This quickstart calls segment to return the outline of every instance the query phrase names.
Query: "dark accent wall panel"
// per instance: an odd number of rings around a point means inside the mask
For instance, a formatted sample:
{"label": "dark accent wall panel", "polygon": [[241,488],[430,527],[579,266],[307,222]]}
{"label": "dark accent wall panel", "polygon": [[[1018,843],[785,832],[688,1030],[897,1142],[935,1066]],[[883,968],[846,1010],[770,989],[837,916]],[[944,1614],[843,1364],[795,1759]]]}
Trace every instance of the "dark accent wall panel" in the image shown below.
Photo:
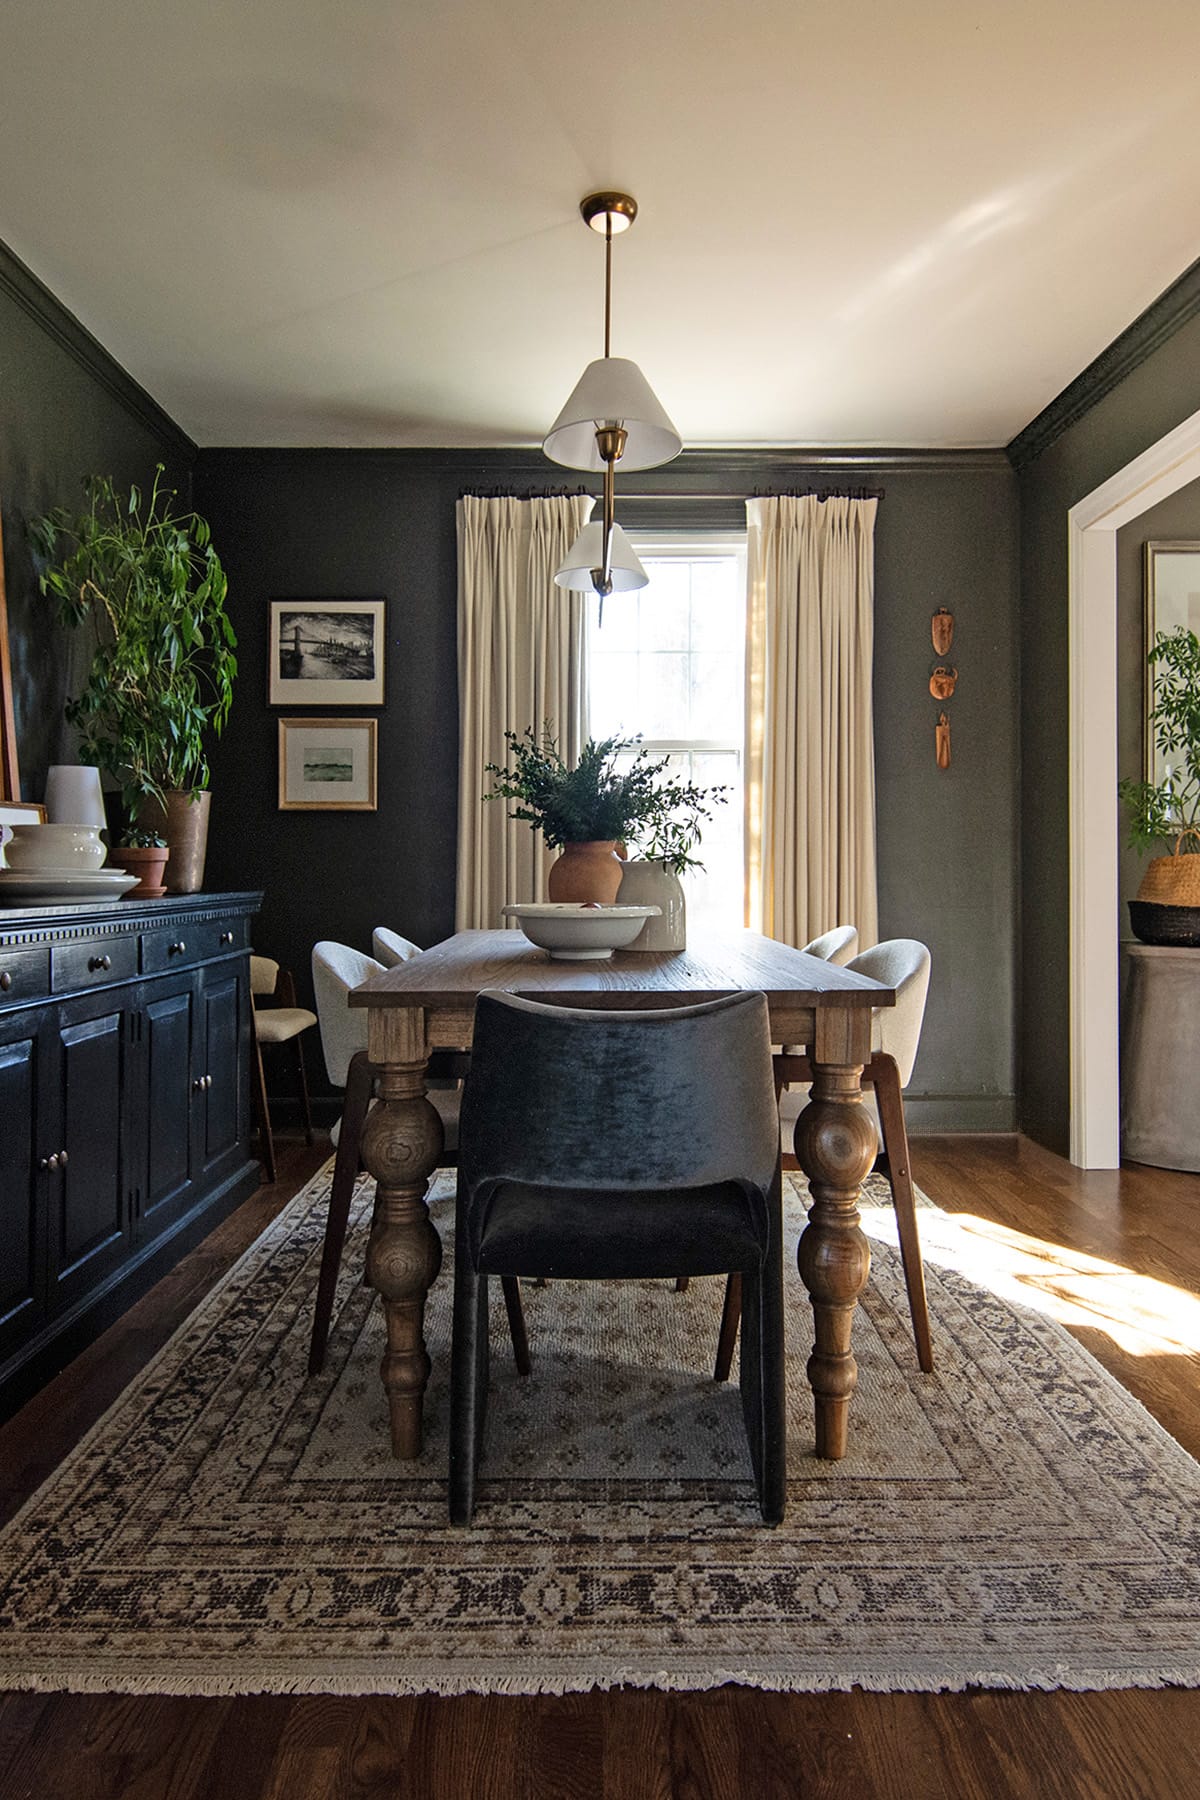
{"label": "dark accent wall panel", "polygon": [[91,473],[110,474],[121,484],[149,481],[157,461],[166,463],[171,483],[187,498],[192,445],[153,402],[11,254],[0,245],[0,502],[18,746],[24,798],[42,798],[46,766],[71,754],[62,705],[87,667],[88,651],[82,635],[59,630],[50,605],[39,595],[26,530],[27,520],[59,504],[73,506],[82,499],[81,479]]}
{"label": "dark accent wall panel", "polygon": [[[454,505],[460,491],[561,489],[565,475],[535,452],[200,451],[195,472],[197,506],[209,519],[228,570],[241,667],[233,716],[213,759],[214,792],[208,878],[212,885],[265,888],[255,946],[292,967],[308,993],[311,945],[326,936],[369,949],[371,927],[384,923],[425,944],[453,929],[457,794],[456,563]],[[624,486],[659,498],[618,508],[628,524],[745,523],[741,497],[760,490],[864,484],[886,489],[878,514],[876,682],[881,932],[923,938],[934,951],[933,981],[922,1050],[912,1090],[914,1125],[1009,1130],[1014,1112],[1013,1015],[1016,837],[1016,481],[1000,453],[849,453],[826,458],[775,452],[687,452],[668,468],[628,477]],[[266,705],[268,601],[274,597],[382,595],[388,596],[386,704],[380,715],[378,813],[282,813],[277,809],[277,710]],[[930,616],[940,604],[957,614],[954,759],[949,772],[935,769]]]}

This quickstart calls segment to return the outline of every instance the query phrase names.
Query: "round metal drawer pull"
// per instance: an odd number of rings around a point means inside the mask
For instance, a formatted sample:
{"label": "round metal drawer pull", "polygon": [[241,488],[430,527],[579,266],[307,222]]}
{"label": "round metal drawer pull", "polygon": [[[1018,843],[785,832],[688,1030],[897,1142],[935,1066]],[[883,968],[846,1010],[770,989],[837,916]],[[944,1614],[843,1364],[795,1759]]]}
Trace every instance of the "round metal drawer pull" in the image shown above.
{"label": "round metal drawer pull", "polygon": [[168,947],[168,955],[183,954],[186,950],[186,943],[182,940],[170,943]]}
{"label": "round metal drawer pull", "polygon": [[194,1078],[192,1083],[193,1091],[200,1092],[204,1090],[205,1082],[205,1078],[201,1076]]}
{"label": "round metal drawer pull", "polygon": [[65,1149],[58,1154],[58,1161],[60,1169],[66,1167],[68,1162],[68,1153]]}
{"label": "round metal drawer pull", "polygon": [[212,1088],[213,1078],[210,1074],[206,1074],[203,1078],[203,1084],[206,1091]]}
{"label": "round metal drawer pull", "polygon": [[10,991],[12,984],[12,975],[10,971],[6,969],[0,972],[0,991],[6,992]]}
{"label": "round metal drawer pull", "polygon": [[47,1157],[42,1158],[39,1163],[39,1170],[54,1172],[58,1170],[60,1163],[60,1159],[59,1154],[55,1153]]}
{"label": "round metal drawer pull", "polygon": [[234,942],[234,933],[229,930],[221,932],[219,941],[222,946],[232,946]]}
{"label": "round metal drawer pull", "polygon": [[88,972],[110,971],[112,966],[111,956],[107,954],[89,957],[88,964]]}

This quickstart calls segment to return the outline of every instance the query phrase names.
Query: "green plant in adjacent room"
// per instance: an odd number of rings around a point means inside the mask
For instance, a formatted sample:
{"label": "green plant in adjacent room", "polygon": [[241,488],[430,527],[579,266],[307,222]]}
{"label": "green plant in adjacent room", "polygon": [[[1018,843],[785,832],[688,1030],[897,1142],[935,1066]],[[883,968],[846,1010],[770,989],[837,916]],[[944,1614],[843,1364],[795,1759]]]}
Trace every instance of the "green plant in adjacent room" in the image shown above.
{"label": "green plant in adjacent room", "polygon": [[174,512],[175,492],[163,486],[160,463],[148,496],[136,486],[119,493],[109,476],[85,479],[86,506],[78,515],[60,507],[31,523],[31,536],[44,565],[38,578],[42,593],[57,600],[60,620],[71,627],[93,623],[97,643],[85,687],[66,707],[66,717],[79,733],[79,759],[105,769],[120,785],[123,804],[134,834],[139,809],[150,796],[161,801],[168,790],[202,791],[209,783],[206,737],[219,734],[228,717],[237,668],[236,637],[225,609],[227,579],[206,522],[194,512]]}
{"label": "green plant in adjacent room", "polygon": [[1181,626],[1171,633],[1160,632],[1146,657],[1151,673],[1152,703],[1149,718],[1156,745],[1169,771],[1161,781],[1122,780],[1117,791],[1128,809],[1129,839],[1133,848],[1144,851],[1163,843],[1175,854],[1200,851],[1200,641],[1195,633]]}
{"label": "green plant in adjacent room", "polygon": [[486,799],[516,800],[511,817],[529,822],[551,849],[574,843],[613,841],[636,847],[644,857],[657,860],[677,874],[700,865],[691,854],[715,803],[724,803],[727,791],[723,785],[705,789],[675,777],[665,778],[670,758],[652,759],[646,748],[637,748],[632,760],[620,760],[641,743],[639,738],[588,739],[573,767],[562,758],[551,725],[547,722],[540,737],[529,727],[521,734],[507,730],[511,767],[488,762],[484,771],[497,779]]}

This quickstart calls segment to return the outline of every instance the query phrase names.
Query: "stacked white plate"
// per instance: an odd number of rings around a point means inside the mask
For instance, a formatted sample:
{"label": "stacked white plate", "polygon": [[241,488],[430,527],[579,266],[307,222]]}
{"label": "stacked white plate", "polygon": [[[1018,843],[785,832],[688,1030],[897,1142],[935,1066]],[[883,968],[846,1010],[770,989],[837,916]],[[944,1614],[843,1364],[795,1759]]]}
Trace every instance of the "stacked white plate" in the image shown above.
{"label": "stacked white plate", "polygon": [[43,870],[17,871],[0,868],[0,905],[93,903],[98,900],[117,900],[138,884],[138,877],[119,869],[103,867],[95,870]]}

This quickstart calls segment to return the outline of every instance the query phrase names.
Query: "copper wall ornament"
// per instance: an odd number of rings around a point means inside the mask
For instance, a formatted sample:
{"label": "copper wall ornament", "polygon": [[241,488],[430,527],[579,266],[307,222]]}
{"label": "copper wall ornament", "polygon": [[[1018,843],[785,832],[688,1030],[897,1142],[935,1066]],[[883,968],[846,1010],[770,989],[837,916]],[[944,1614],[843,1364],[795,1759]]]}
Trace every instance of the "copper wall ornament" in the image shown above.
{"label": "copper wall ornament", "polygon": [[935,752],[938,769],[948,769],[951,761],[950,734],[950,725],[948,715],[942,711],[935,728]]}
{"label": "copper wall ornament", "polygon": [[957,678],[957,669],[940,665],[932,671],[929,683],[930,693],[936,700],[948,700],[954,695]]}
{"label": "copper wall ornament", "polygon": [[939,657],[944,657],[948,652],[953,640],[955,621],[954,614],[944,607],[940,607],[932,614],[931,631],[933,645]]}

